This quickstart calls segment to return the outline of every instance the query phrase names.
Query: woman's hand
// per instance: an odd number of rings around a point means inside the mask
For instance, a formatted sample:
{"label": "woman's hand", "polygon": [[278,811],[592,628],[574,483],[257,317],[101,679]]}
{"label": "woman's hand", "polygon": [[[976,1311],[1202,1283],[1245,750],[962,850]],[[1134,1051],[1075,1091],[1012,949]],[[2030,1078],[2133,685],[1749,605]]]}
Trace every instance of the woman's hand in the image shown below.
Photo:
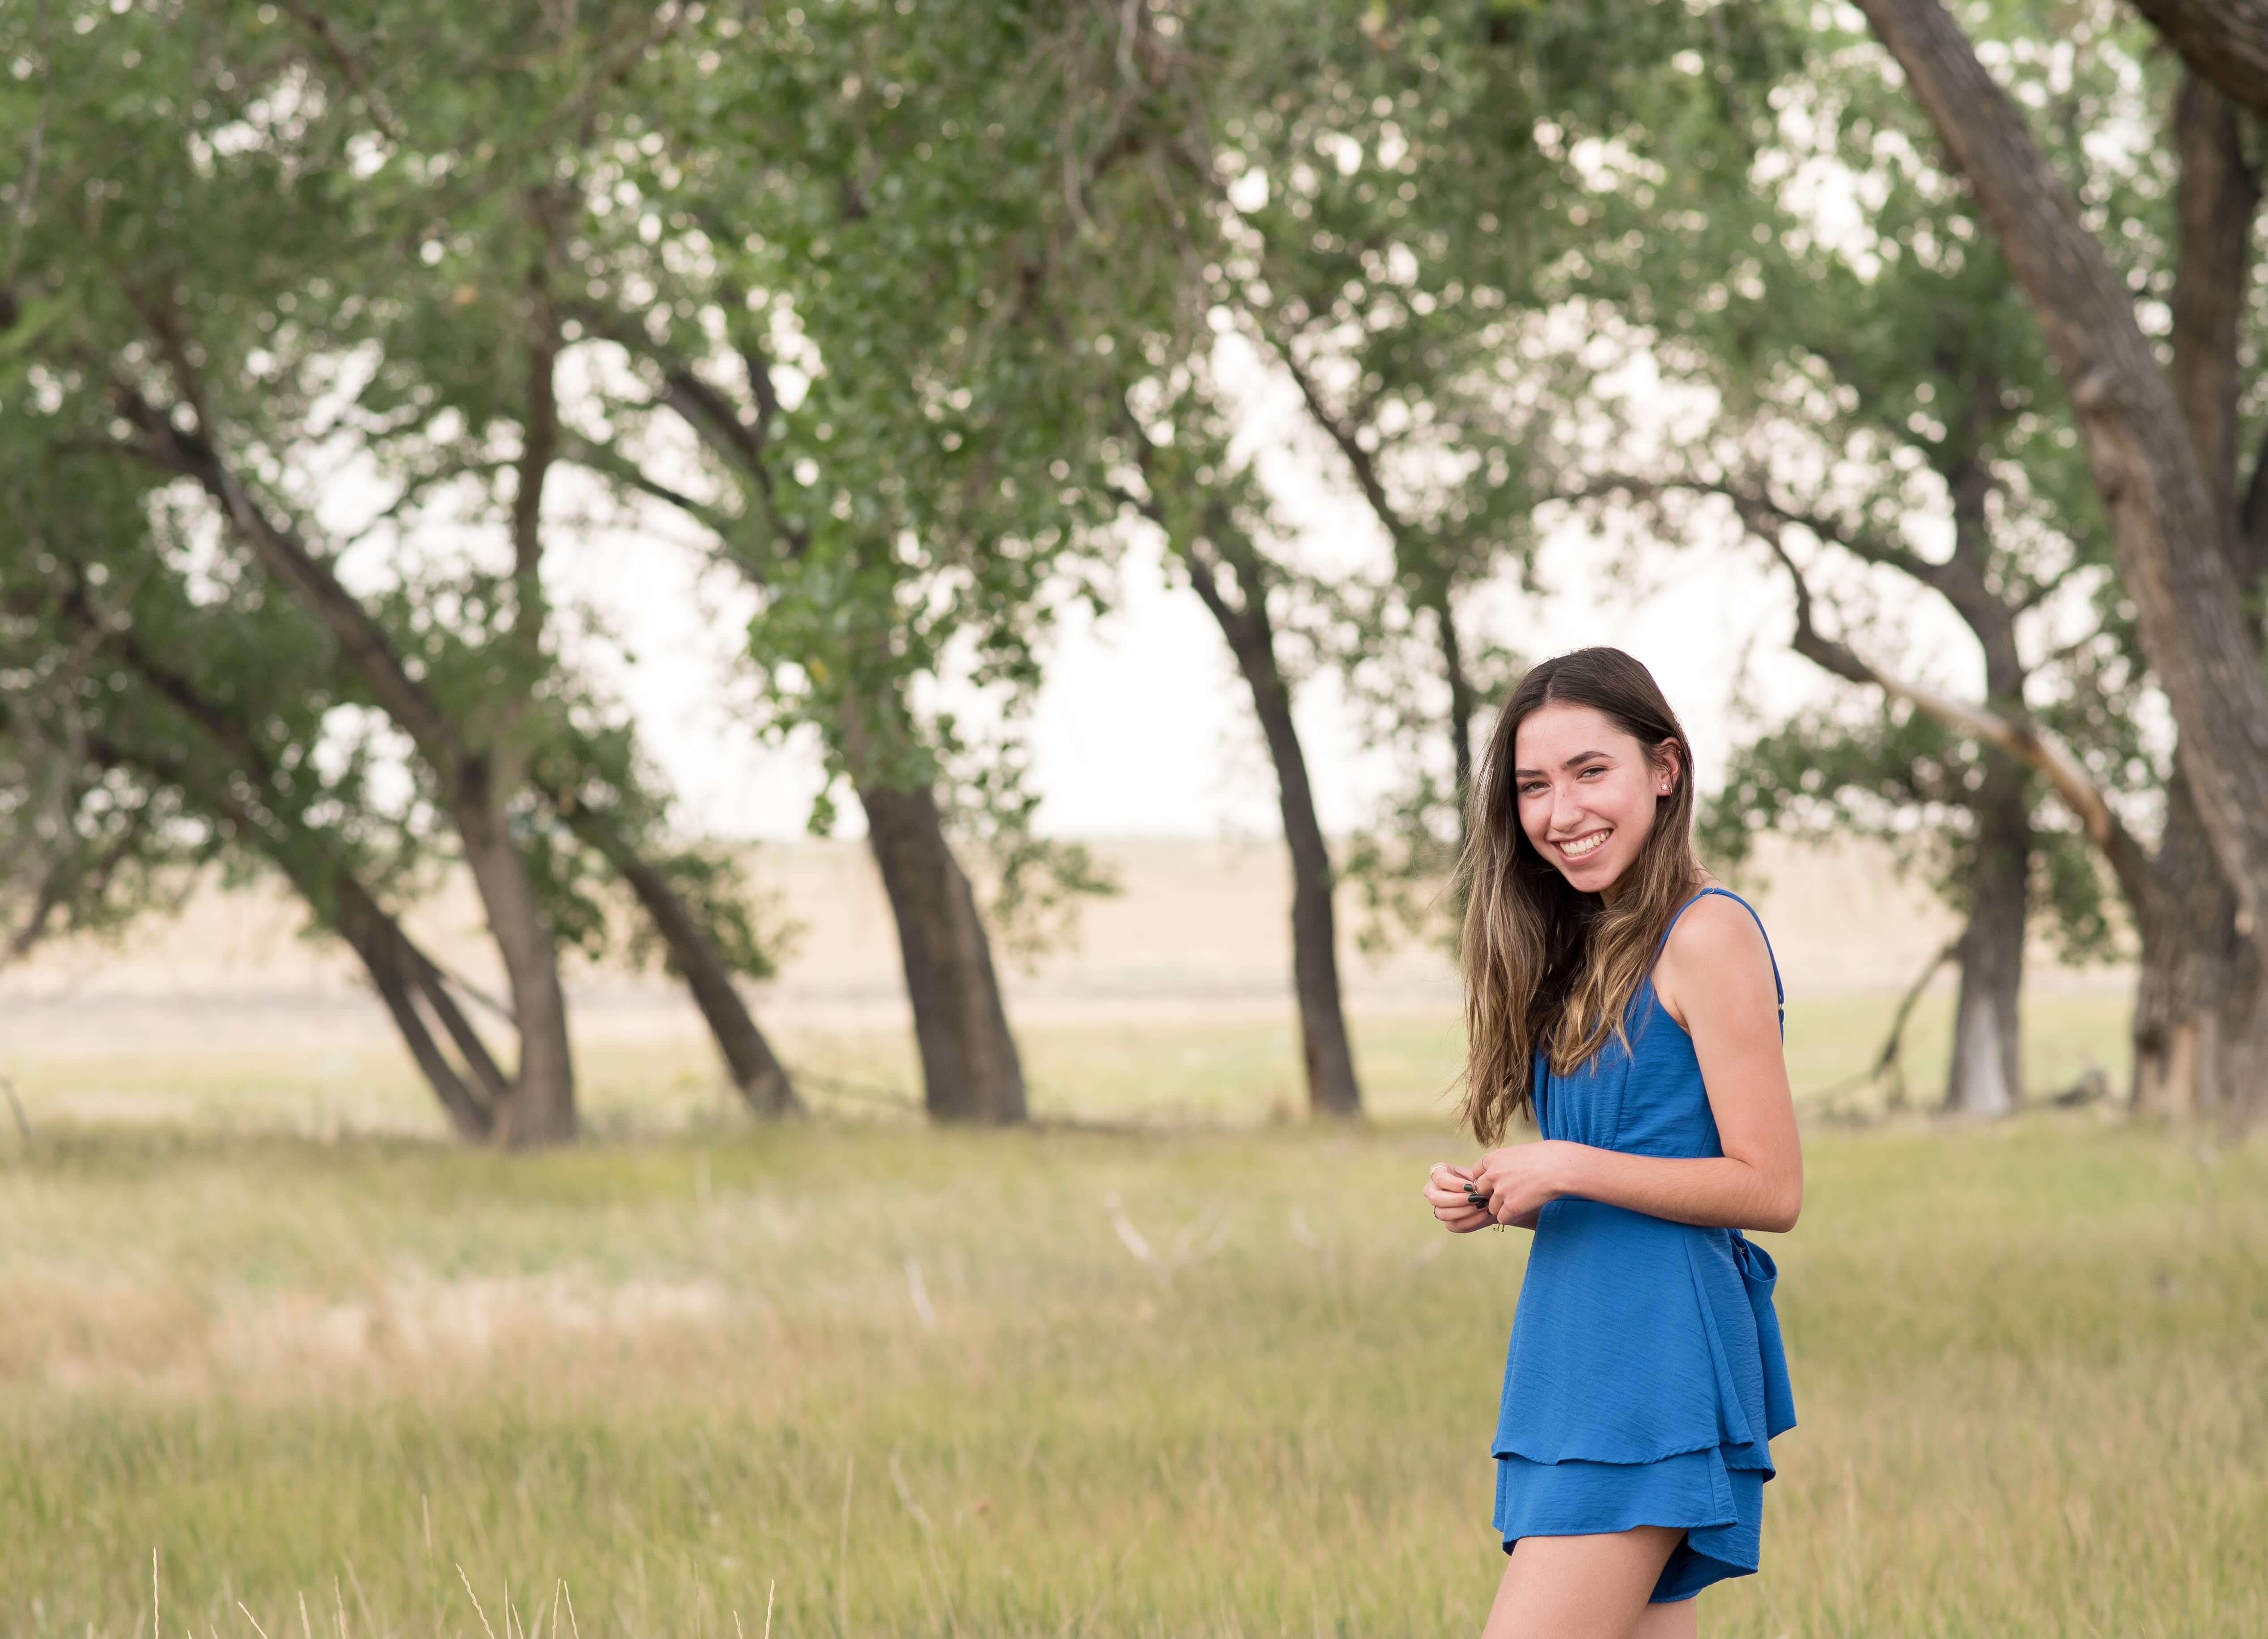
{"label": "woman's hand", "polygon": [[1469,1170],[1445,1163],[1435,1163],[1430,1170],[1424,1194],[1435,1216],[1453,1233],[1470,1232],[1495,1221],[1489,1210],[1473,1204],[1467,1192],[1472,1178]]}
{"label": "woman's hand", "polygon": [[1492,1150],[1484,1154],[1468,1176],[1474,1188],[1490,1198],[1490,1219],[1505,1224],[1522,1223],[1532,1228],[1543,1206],[1564,1194],[1557,1182],[1563,1150],[1568,1147],[1564,1141],[1545,1140]]}

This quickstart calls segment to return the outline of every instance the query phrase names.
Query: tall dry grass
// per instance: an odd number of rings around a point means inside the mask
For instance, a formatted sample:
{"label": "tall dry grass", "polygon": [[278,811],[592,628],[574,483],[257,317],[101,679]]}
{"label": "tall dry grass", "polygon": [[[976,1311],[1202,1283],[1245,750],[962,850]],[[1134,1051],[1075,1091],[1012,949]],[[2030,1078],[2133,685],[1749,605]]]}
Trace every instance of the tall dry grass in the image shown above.
{"label": "tall dry grass", "polygon": [[[165,1632],[456,1635],[546,1631],[563,1579],[585,1635],[755,1633],[790,1635],[1412,1635],[1476,1631],[1496,1575],[1487,1443],[1525,1235],[1440,1236],[1415,1194],[1425,1161],[1456,1150],[1436,1120],[1344,1134],[1260,1123],[1205,1130],[954,1134],[834,1118],[764,1133],[711,1125],[510,1160],[421,1140],[70,1122],[35,1088],[36,1145],[0,1154],[0,1632],[148,1634],[153,1549]],[[1800,1424],[1776,1443],[1762,1573],[1703,1595],[1707,1635],[2242,1635],[2268,1628],[2268,1143],[2218,1150],[2085,1113],[2038,1113],[1988,1130],[1811,1130],[1804,1220],[1774,1251]],[[1083,1059],[1102,1110],[1214,1075],[1226,1115],[1263,1115],[1278,1060],[1267,1043],[1152,1032],[1047,1045],[1067,1083]],[[1798,1010],[1791,1040],[1864,1054],[1867,1032]],[[1403,1057],[1414,1088],[1428,1059],[1414,1034]]]}

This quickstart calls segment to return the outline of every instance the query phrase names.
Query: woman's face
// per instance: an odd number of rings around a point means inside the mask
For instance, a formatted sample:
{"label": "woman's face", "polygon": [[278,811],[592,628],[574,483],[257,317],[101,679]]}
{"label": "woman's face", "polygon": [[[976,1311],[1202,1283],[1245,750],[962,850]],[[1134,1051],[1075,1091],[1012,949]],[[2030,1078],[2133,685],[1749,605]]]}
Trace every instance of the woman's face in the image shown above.
{"label": "woman's face", "polygon": [[1524,718],[1515,731],[1513,781],[1521,825],[1535,848],[1582,892],[1606,893],[1639,854],[1659,806],[1682,776],[1674,741],[1667,742],[1652,762],[1640,742],[1592,707],[1553,702]]}

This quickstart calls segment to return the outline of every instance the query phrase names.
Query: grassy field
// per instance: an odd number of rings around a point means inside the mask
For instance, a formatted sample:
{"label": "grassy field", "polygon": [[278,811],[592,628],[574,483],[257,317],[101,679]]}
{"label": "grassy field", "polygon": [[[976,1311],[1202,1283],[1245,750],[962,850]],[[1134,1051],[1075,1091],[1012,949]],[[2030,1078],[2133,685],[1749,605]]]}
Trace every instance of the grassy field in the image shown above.
{"label": "grassy field", "polygon": [[[733,1634],[799,1635],[1430,1635],[1476,1630],[1497,1573],[1487,1444],[1525,1235],[1441,1236],[1415,1194],[1426,1160],[1458,1152],[1437,1109],[1445,1021],[1360,1021],[1387,1120],[1347,1134],[1266,1121],[1287,1088],[1286,1042],[1259,1026],[1060,1028],[1031,1042],[1042,1106],[1061,1116],[1166,1113],[1210,1126],[935,1135],[889,1116],[747,1131],[666,1062],[622,1063],[593,1067],[602,1143],[531,1159],[467,1154],[414,1135],[394,1093],[330,1069],[328,1125],[281,1122],[291,1069],[177,1069],[164,1121],[72,1115],[71,1088],[101,1084],[118,1113],[158,1096],[160,1072],[129,1060],[19,1072],[38,1139],[0,1148],[0,1632],[147,1634],[154,1552],[165,1633],[549,1634],[608,1635]],[[2217,1150],[2085,1111],[2040,1111],[1987,1129],[1811,1128],[1805,1218],[1773,1251],[1800,1425],[1776,1442],[1762,1573],[1703,1595],[1702,1632],[1718,1635],[2250,1635],[2268,1622],[2268,1143]],[[1799,1084],[1824,1084],[1867,1056],[1880,1015],[1852,1001],[1791,1011]],[[2089,999],[2035,1010],[2043,1084],[2095,1055],[2115,1067],[2116,1018]],[[883,1096],[899,1081],[888,1053],[838,1042],[840,1075]]]}

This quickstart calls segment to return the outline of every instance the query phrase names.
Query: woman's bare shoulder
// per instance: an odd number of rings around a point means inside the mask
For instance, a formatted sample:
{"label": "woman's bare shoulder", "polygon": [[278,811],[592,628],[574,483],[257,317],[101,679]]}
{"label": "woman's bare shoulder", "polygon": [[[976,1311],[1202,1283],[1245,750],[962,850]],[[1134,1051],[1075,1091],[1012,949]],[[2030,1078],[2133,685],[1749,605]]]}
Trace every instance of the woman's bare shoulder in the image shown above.
{"label": "woman's bare shoulder", "polygon": [[1767,999],[1774,996],[1771,955],[1757,919],[1743,903],[1720,893],[1705,893],[1687,907],[1673,926],[1658,966],[1657,987],[1668,1003],[1681,991],[1717,994],[1729,981],[1742,989],[1755,983]]}

